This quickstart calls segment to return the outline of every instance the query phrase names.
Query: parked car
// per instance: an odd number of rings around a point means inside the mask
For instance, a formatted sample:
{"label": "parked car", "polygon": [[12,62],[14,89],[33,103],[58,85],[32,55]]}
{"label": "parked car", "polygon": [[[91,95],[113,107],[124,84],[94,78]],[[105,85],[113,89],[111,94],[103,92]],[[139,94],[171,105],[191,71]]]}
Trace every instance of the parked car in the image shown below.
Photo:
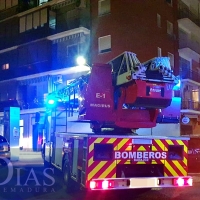
{"label": "parked car", "polygon": [[0,161],[1,165],[5,165],[7,164],[4,159],[1,158],[6,158],[10,160],[10,146],[6,138],[0,135]]}

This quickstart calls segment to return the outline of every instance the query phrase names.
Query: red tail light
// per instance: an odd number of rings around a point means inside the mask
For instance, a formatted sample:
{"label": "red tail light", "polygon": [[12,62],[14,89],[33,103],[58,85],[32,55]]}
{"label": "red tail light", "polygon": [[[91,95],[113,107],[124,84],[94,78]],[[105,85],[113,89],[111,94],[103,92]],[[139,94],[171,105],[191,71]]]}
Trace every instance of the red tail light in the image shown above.
{"label": "red tail light", "polygon": [[107,189],[114,188],[114,181],[110,180],[94,180],[96,181],[91,181],[90,184],[90,189]]}
{"label": "red tail light", "polygon": [[176,180],[175,178],[173,184],[176,186],[181,186],[179,187],[184,186],[192,186],[193,185],[193,181],[192,178],[177,178]]}

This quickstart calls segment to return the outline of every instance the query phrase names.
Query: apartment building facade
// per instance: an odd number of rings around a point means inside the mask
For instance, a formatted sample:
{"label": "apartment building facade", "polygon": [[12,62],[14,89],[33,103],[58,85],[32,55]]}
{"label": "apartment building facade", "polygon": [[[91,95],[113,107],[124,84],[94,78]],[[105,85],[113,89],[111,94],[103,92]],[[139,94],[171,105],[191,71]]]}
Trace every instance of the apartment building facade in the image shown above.
{"label": "apartment building facade", "polygon": [[44,0],[1,0],[0,3],[0,105],[1,125],[3,125],[3,111],[5,107],[14,106],[19,106],[21,118],[20,123],[20,137],[21,143],[27,144],[27,148],[32,147],[33,127],[35,123],[35,113],[39,112],[41,114],[40,123],[44,123],[45,101],[45,95],[67,85],[67,81],[75,78],[80,74],[76,67],[76,57],[81,54],[87,58],[90,45],[90,33],[89,29],[90,23],[90,11],[88,1],[70,0],[54,0],[50,1]]}
{"label": "apartment building facade", "polygon": [[200,87],[200,34],[199,36],[200,30],[200,1],[196,0],[188,1],[190,0],[179,0],[178,3],[178,19],[179,41],[179,50],[178,48],[179,56],[179,68],[181,80],[181,84],[182,108],[181,112],[182,114],[182,128],[181,130],[182,134],[186,134],[199,135],[200,133],[200,101],[199,103],[200,95],[199,91]]}
{"label": "apartment building facade", "polygon": [[199,43],[200,7],[200,2],[197,0],[157,0],[153,1],[145,0],[135,1],[105,0],[101,1],[95,0],[91,4],[91,17],[92,21],[91,26],[91,30],[92,62],[107,62],[118,55],[125,51],[131,51],[136,53],[140,61],[143,62],[157,56],[166,56],[170,57],[171,66],[175,74],[180,76],[181,83],[180,90],[175,91],[175,95],[182,96],[180,131],[182,135],[195,134],[200,134],[199,83],[200,83],[199,74],[200,70],[199,59],[200,47]]}

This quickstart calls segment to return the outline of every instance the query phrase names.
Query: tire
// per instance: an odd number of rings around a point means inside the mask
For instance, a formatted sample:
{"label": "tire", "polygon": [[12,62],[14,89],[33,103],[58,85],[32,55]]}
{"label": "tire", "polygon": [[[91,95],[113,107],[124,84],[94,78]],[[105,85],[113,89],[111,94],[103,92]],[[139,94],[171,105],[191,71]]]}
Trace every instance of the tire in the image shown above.
{"label": "tire", "polygon": [[63,167],[63,179],[66,187],[66,191],[69,192],[69,193],[74,191],[74,187],[73,180],[71,178],[70,170],[68,161],[65,161]]}
{"label": "tire", "polygon": [[2,159],[0,159],[0,164],[3,166],[7,166],[7,163]]}

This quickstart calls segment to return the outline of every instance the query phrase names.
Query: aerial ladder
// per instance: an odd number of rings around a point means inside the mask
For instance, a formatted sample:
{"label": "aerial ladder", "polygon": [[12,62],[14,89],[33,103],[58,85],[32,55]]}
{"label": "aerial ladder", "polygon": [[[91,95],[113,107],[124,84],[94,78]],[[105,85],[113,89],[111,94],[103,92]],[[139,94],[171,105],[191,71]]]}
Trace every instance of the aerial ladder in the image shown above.
{"label": "aerial ladder", "polygon": [[155,127],[158,119],[162,119],[158,122],[162,122],[178,123],[180,113],[174,111],[169,113],[168,109],[168,115],[164,115],[162,112],[169,108],[172,102],[173,94],[173,88],[178,82],[178,78],[174,76],[173,71],[170,66],[170,61],[168,57],[155,57],[143,63],[139,61],[135,53],[129,52],[125,52],[111,60],[106,64],[94,64],[88,74],[79,77],[71,82],[65,87],[48,95],[48,101],[52,98],[57,98],[60,103],[68,113],[69,117],[74,111],[78,111],[78,118],[75,122],[90,123],[92,130],[99,133],[104,129],[111,129],[120,131],[135,130],[139,128],[150,128]]}

